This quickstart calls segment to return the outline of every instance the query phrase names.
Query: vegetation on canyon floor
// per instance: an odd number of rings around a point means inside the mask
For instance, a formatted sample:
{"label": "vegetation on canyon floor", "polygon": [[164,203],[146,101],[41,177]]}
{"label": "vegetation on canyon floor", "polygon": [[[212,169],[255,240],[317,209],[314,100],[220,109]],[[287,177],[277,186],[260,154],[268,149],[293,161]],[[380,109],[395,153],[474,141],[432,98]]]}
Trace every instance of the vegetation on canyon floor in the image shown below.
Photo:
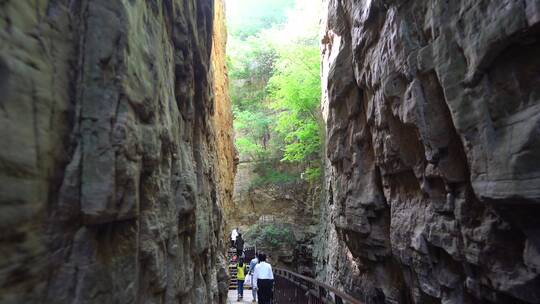
{"label": "vegetation on canyon floor", "polygon": [[[302,167],[304,171],[304,178],[310,181],[318,180],[320,173],[322,131],[319,107],[321,94],[320,73],[320,56],[318,40],[319,17],[319,7],[306,0],[287,1],[283,0],[265,0],[256,2],[245,0],[228,0],[229,22],[228,63],[236,140],[236,145],[242,160],[269,163],[276,159]],[[289,181],[291,174],[274,169],[261,175],[259,183],[267,183]]]}

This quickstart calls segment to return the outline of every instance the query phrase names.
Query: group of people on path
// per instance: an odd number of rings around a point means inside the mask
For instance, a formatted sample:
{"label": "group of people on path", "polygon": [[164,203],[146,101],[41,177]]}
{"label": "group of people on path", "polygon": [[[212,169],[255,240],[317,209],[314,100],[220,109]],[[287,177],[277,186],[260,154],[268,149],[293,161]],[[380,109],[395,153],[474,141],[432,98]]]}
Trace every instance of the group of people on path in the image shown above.
{"label": "group of people on path", "polygon": [[[266,254],[262,253],[259,254],[250,261],[248,270],[247,266],[244,262],[244,240],[236,227],[231,234],[231,247],[236,248],[236,257],[238,258],[238,262],[236,266],[237,276],[238,301],[241,301],[243,297],[244,283],[247,277],[250,279],[250,284],[252,288],[253,303],[256,303],[258,298],[258,304],[271,304],[273,300],[273,292],[274,278],[271,265],[267,262],[267,258]],[[249,272],[246,274],[246,270]]]}
{"label": "group of people on path", "polygon": [[[273,292],[274,278],[271,265],[266,261],[267,257],[264,253],[259,254],[250,261],[248,275],[251,276],[251,285],[252,289],[253,303],[257,302],[258,297],[258,304],[271,304],[273,300]],[[237,264],[237,274],[238,302],[243,298],[244,283],[246,278],[246,265],[244,262],[243,258],[240,258]]]}

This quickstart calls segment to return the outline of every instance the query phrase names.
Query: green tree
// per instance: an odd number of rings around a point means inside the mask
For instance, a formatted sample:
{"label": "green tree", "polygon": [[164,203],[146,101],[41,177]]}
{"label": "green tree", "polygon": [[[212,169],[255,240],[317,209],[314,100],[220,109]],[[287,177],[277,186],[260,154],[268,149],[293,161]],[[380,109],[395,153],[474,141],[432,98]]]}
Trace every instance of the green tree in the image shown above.
{"label": "green tree", "polygon": [[319,121],[320,121],[319,108],[321,92],[320,73],[320,57],[318,47],[306,45],[290,45],[280,50],[274,74],[269,82],[269,90],[274,102],[270,106],[278,111],[277,122],[274,129],[283,137],[285,142],[283,160],[290,161],[311,163],[308,167],[319,166],[322,132]]}
{"label": "green tree", "polygon": [[[314,181],[320,174],[321,133],[319,107],[321,91],[320,86],[320,59],[318,43],[318,10],[311,0],[228,0],[230,33],[228,51],[228,62],[230,81],[230,90],[233,107],[236,143],[241,159],[262,162],[269,164],[275,159],[296,163],[305,168],[305,177]],[[287,180],[289,175],[274,171],[264,173],[264,180]]]}
{"label": "green tree", "polygon": [[264,159],[268,156],[267,141],[264,140],[268,137],[266,135],[269,131],[269,126],[270,122],[269,117],[260,111],[240,110],[234,109],[234,125],[237,135],[236,146],[240,154],[252,160],[260,160]]}

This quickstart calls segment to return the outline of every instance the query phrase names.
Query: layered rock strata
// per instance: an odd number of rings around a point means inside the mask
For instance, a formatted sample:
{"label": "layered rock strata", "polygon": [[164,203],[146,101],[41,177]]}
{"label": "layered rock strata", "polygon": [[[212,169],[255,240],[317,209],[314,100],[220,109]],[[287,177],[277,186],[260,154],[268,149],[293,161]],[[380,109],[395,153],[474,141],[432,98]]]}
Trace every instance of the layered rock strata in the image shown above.
{"label": "layered rock strata", "polygon": [[366,303],[540,303],[540,89],[540,2],[534,0],[518,1],[442,1],[382,1],[329,0],[322,39],[324,100],[323,109],[327,129],[326,150],[326,193],[321,230],[321,247],[318,252],[320,278],[353,294]]}
{"label": "layered rock strata", "polygon": [[[141,0],[37,1],[6,0],[0,3],[0,135],[2,146],[0,153],[0,303],[218,303],[224,301],[224,294],[219,293],[220,280],[226,280],[221,249],[222,205],[227,196],[226,177],[219,177],[227,170],[217,156],[218,152],[231,159],[230,150],[221,151],[218,142],[228,140],[219,134],[230,132],[228,122],[221,123],[214,113],[228,109],[227,99],[220,98],[215,105],[213,80],[225,77],[219,69],[213,76],[211,60],[214,0],[177,0],[145,1]],[[213,45],[220,49],[224,43],[218,42]]]}

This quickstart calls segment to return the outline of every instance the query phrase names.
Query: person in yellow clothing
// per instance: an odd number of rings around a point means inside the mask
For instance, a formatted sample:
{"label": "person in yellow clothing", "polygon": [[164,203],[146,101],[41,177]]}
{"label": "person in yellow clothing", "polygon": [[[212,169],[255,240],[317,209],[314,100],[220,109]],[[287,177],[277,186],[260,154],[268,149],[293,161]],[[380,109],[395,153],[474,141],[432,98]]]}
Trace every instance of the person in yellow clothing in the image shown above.
{"label": "person in yellow clothing", "polygon": [[238,301],[240,301],[243,297],[244,282],[246,273],[246,265],[244,262],[243,258],[240,258],[238,263],[237,266],[237,283],[238,297]]}

